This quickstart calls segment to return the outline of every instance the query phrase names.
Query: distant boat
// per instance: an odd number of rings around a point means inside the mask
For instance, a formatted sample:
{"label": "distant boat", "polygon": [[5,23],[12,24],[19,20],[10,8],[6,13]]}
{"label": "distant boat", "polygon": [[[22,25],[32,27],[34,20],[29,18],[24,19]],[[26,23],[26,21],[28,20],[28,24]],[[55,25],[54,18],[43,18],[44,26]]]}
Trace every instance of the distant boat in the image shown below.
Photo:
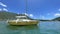
{"label": "distant boat", "polygon": [[36,25],[40,22],[37,20],[35,20],[30,18],[26,15],[19,15],[21,16],[16,16],[17,19],[15,20],[8,20],[8,23],[11,25]]}

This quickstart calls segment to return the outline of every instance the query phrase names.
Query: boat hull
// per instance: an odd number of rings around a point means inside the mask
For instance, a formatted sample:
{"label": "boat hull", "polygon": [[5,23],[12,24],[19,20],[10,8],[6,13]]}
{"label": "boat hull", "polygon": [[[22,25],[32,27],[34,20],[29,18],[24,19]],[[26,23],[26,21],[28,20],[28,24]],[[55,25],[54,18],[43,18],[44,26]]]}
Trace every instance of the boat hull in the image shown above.
{"label": "boat hull", "polygon": [[13,21],[9,21],[7,22],[11,25],[37,25],[39,21],[35,20],[36,21],[16,21],[18,22],[11,20]]}

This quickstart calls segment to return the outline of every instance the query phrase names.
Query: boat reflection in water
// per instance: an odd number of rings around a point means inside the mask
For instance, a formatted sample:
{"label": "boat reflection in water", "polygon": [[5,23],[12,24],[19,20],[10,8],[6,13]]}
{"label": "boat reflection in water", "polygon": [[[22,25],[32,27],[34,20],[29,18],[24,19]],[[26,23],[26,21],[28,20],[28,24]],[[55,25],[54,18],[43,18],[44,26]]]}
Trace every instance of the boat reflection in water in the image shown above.
{"label": "boat reflection in water", "polygon": [[8,25],[7,28],[13,30],[29,30],[38,29],[38,26],[37,25],[33,25],[25,26],[16,26]]}
{"label": "boat reflection in water", "polygon": [[[11,33],[14,32],[12,33],[19,34],[38,34],[40,32],[38,26],[35,25],[31,26],[33,25],[27,26],[13,26],[9,25],[8,27],[7,25],[7,28]],[[11,31],[12,31],[13,32],[11,32]]]}

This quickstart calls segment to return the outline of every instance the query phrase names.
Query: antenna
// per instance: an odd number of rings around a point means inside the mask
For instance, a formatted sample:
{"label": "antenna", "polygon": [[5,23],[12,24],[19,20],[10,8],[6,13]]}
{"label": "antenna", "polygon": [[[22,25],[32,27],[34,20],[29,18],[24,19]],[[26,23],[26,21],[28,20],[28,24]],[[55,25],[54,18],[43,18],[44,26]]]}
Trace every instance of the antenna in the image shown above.
{"label": "antenna", "polygon": [[27,7],[28,9],[27,4],[27,0],[24,2],[26,2],[26,6],[25,10],[26,8],[25,13],[27,13]]}
{"label": "antenna", "polygon": [[27,12],[28,11],[27,8],[28,8],[27,3],[29,1],[25,0],[25,13],[23,14],[28,15]]}

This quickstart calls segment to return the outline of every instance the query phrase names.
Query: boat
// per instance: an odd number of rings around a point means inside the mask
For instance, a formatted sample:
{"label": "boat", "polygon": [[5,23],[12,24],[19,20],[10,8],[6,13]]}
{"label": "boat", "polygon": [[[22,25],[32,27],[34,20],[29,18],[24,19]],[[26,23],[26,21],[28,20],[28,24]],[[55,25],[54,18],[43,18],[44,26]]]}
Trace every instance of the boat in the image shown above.
{"label": "boat", "polygon": [[28,16],[27,11],[28,11],[27,8],[27,0],[26,3],[26,9],[25,13],[17,16],[16,15],[16,19],[12,20],[8,20],[7,22],[11,25],[37,25],[39,22],[39,20],[33,19]]}
{"label": "boat", "polygon": [[36,25],[40,22],[37,20],[31,19],[31,18],[24,14],[25,15],[22,15],[16,16],[16,20],[8,20],[7,22],[11,25]]}

